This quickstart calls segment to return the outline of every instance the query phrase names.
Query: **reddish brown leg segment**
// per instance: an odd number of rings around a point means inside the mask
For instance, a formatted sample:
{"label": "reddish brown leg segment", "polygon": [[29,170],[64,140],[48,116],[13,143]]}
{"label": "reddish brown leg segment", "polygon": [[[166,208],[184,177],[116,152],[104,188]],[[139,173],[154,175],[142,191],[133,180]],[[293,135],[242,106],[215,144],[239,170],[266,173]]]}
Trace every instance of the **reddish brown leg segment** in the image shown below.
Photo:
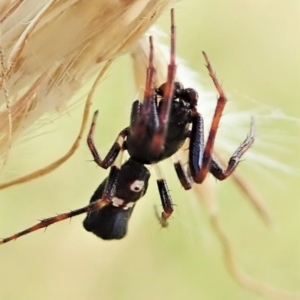
{"label": "reddish brown leg segment", "polygon": [[185,169],[182,162],[178,156],[178,154],[176,154],[172,156],[172,159],[177,176],[181,184],[185,190],[187,190],[191,189],[192,185],[191,177]]}
{"label": "reddish brown leg segment", "polygon": [[210,171],[217,179],[222,180],[226,179],[229,175],[230,176],[237,166],[243,154],[250,148],[254,141],[255,133],[255,129],[254,120],[255,119],[251,118],[251,123],[250,130],[249,134],[243,142],[234,153],[230,158],[228,162],[227,168],[224,171],[222,168],[219,164],[215,158],[212,158],[212,162]]}
{"label": "reddish brown leg segment", "polygon": [[54,217],[44,219],[35,225],[27,229],[13,235],[7,238],[0,240],[0,245],[16,239],[20,237],[35,231],[43,228],[47,228],[48,226],[53,224],[73,217],[84,213],[91,212],[98,210],[102,208],[110,203],[110,199],[106,198],[103,198],[95,202],[90,203],[89,205],[82,208],[71,211],[67,213],[60,214]]}
{"label": "reddish brown leg segment", "polygon": [[[65,220],[81,214],[86,213],[93,212],[101,209],[105,206],[111,203],[111,199],[115,196],[116,185],[120,170],[123,154],[124,149],[121,147],[118,157],[114,161],[114,165],[110,169],[110,171],[105,188],[99,200],[92,202],[88,205],[84,207],[65,213],[60,214],[54,217],[44,219],[35,225],[17,233],[7,238],[0,240],[0,245],[16,239],[20,237],[40,229],[45,228],[55,223]],[[94,126],[95,128],[95,117],[97,116],[97,112],[96,112],[93,119],[89,136],[93,131]]]}
{"label": "reddish brown leg segment", "polygon": [[162,151],[165,140],[166,133],[168,129],[168,126],[170,114],[170,110],[173,98],[173,94],[174,84],[176,73],[176,68],[177,68],[175,59],[176,57],[175,51],[176,31],[174,17],[174,11],[172,8],[171,13],[171,36],[170,57],[170,61],[168,67],[168,72],[167,79],[164,92],[164,96],[162,100],[161,108],[158,115],[159,119],[159,129],[155,134],[153,138],[152,145],[153,150],[158,152]]}
{"label": "reddish brown leg segment", "polygon": [[95,162],[102,168],[106,169],[111,166],[114,162],[123,146],[125,137],[127,136],[128,132],[128,128],[123,129],[119,134],[116,140],[111,148],[103,160],[101,159],[99,154],[94,144],[94,140],[93,137],[96,124],[96,120],[98,115],[98,109],[94,114],[91,125],[90,130],[88,134],[87,141],[88,146],[93,156]]}
{"label": "reddish brown leg segment", "polygon": [[153,61],[154,59],[154,54],[153,39],[151,35],[149,38],[150,51],[149,52],[149,59],[146,78],[146,82],[145,89],[143,105],[141,111],[140,120],[147,120],[150,113],[151,113],[151,109],[153,101],[154,93],[154,82],[155,70]]}
{"label": "reddish brown leg segment", "polygon": [[197,175],[195,175],[194,180],[197,183],[202,183],[210,169],[210,165],[212,158],[212,153],[215,139],[219,125],[220,121],[227,99],[225,93],[220,85],[214,72],[212,69],[210,62],[205,52],[202,52],[204,56],[206,62],[206,66],[217,90],[219,94],[217,104],[213,118],[207,141],[205,146],[204,151],[202,158],[202,165]]}

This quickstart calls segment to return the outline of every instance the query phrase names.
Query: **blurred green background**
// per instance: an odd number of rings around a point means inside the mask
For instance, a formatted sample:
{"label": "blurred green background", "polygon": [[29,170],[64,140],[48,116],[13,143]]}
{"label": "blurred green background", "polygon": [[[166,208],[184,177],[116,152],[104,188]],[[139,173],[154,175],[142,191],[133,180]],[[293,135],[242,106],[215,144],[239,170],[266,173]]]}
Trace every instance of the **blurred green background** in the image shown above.
{"label": "blurred green background", "polygon": [[[260,220],[231,180],[218,184],[217,196],[221,209],[222,221],[232,240],[240,266],[250,275],[259,280],[281,288],[300,291],[300,206],[299,173],[300,62],[299,21],[300,5],[298,0],[280,1],[220,1],[214,0],[192,1],[186,0],[176,4],[176,14],[178,54],[201,75],[208,90],[214,91],[204,66],[200,50],[206,50],[230,99],[245,109],[250,102],[258,107],[265,104],[274,106],[273,113],[278,108],[289,117],[266,123],[258,121],[258,138],[257,147],[264,155],[292,167],[291,173],[259,166],[257,162],[249,158],[238,168],[256,190],[262,195],[272,213],[277,225],[273,230],[268,230]],[[44,233],[40,231],[0,247],[0,299],[119,299],[123,300],[132,299],[210,299],[267,299],[244,289],[237,284],[227,272],[223,262],[220,244],[212,232],[206,212],[193,194],[181,188],[169,162],[164,162],[163,167],[174,200],[177,205],[170,227],[166,230],[161,230],[153,213],[153,204],[160,205],[153,175],[148,193],[138,204],[131,221],[128,235],[123,241],[105,242],[84,231],[82,225],[83,215],[52,226]],[[91,156],[84,142],[76,154],[58,170],[43,178],[1,192],[0,213],[0,236],[5,237],[34,224],[36,220],[85,205],[97,186],[107,174],[90,161]],[[100,113],[96,137],[100,153],[105,153],[121,128],[128,124],[130,101],[136,93],[133,84],[127,82],[131,72],[130,57],[122,57],[109,71],[94,100],[93,110],[99,107]],[[15,147],[11,153],[7,171],[16,176],[26,173],[57,158],[69,148],[78,131],[83,105],[68,110],[64,117],[43,128],[41,137]],[[168,32],[170,12],[166,11],[160,21],[163,28]],[[272,146],[264,147],[264,139],[271,137],[276,140]],[[238,146],[239,140],[233,140]]]}

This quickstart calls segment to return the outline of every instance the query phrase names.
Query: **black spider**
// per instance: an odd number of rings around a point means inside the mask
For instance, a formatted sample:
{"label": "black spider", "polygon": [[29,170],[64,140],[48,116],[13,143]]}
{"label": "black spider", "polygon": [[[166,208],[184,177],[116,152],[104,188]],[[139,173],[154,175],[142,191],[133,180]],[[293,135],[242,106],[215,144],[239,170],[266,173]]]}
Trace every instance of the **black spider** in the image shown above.
{"label": "black spider", "polygon": [[[222,180],[230,176],[239,163],[241,157],[250,147],[254,141],[254,124],[252,120],[250,133],[245,140],[232,155],[225,170],[221,167],[212,154],[216,134],[227,98],[215,75],[205,52],[203,53],[209,73],[219,94],[215,111],[206,143],[204,143],[204,125],[203,118],[197,110],[198,93],[192,88],[184,88],[181,83],[175,81],[176,70],[175,55],[175,36],[174,13],[171,9],[171,50],[167,81],[158,88],[154,88],[153,42],[150,36],[150,50],[143,104],[137,99],[132,105],[130,125],[121,131],[116,140],[104,159],[101,159],[94,144],[93,137],[98,111],[95,112],[87,140],[88,145],[96,163],[104,169],[111,167],[109,175],[100,185],[90,200],[90,204],[82,208],[44,220],[34,226],[1,241],[0,244],[4,243],[41,228],[45,227],[62,220],[84,213],[88,213],[84,223],[85,229],[104,239],[120,239],[126,235],[128,222],[136,202],[146,193],[150,174],[144,165],[151,164],[154,168],[163,209],[160,221],[162,226],[167,226],[167,220],[173,212],[173,204],[167,185],[157,163],[175,154],[181,147],[187,138],[190,138],[189,151],[188,171],[187,173],[178,159],[174,164],[176,172],[181,183],[185,189],[190,189],[193,181],[201,184],[209,171],[217,179]],[[129,152],[130,160],[121,165],[124,150]]]}

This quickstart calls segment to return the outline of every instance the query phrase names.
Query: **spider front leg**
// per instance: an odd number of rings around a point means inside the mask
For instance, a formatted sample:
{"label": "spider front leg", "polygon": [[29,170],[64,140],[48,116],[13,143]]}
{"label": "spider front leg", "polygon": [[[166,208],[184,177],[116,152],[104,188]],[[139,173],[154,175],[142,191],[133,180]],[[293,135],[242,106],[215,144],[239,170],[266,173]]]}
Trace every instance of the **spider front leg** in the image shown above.
{"label": "spider front leg", "polygon": [[174,87],[174,82],[176,73],[175,52],[175,36],[174,13],[173,8],[171,11],[171,37],[170,62],[168,66],[167,82],[163,84],[164,88],[163,96],[159,105],[157,103],[157,97],[159,94],[155,88],[155,73],[156,71],[154,65],[154,49],[152,37],[150,35],[149,42],[150,48],[149,55],[144,96],[143,102],[137,111],[132,111],[131,123],[132,123],[134,129],[131,137],[136,140],[142,140],[146,137],[150,143],[149,148],[152,155],[157,156],[164,151],[165,140],[168,129],[169,120],[171,107],[173,99]]}
{"label": "spider front leg", "polygon": [[218,163],[213,157],[212,153],[215,140],[221,117],[227,100],[226,96],[217,79],[213,71],[209,61],[207,55],[203,52],[207,65],[208,70],[211,77],[219,94],[219,95],[208,138],[204,148],[204,124],[203,117],[194,109],[191,114],[192,120],[192,129],[190,135],[189,158],[189,164],[192,177],[196,183],[202,183],[209,171],[219,180],[223,180],[230,176],[237,166],[243,154],[250,148],[254,141],[254,124],[253,117],[251,120],[250,133],[244,141],[231,157],[228,163],[226,170],[223,170]]}
{"label": "spider front leg", "polygon": [[149,52],[149,58],[147,70],[146,79],[145,89],[143,103],[141,103],[137,100],[133,103],[131,111],[131,129],[133,129],[132,136],[135,140],[140,140],[144,139],[147,132],[150,128],[151,134],[155,133],[159,127],[159,122],[157,114],[157,96],[154,89],[154,81],[155,69],[153,61],[154,59],[154,54],[153,39],[151,35],[149,38],[150,51]]}
{"label": "spider front leg", "polygon": [[[203,119],[199,114],[194,116],[193,125],[197,128],[193,128],[192,131],[194,130],[194,134],[192,133],[191,138],[191,142],[192,146],[198,148],[199,153],[197,158],[198,162],[195,161],[195,158],[192,158],[192,169],[194,169],[192,173],[195,183],[202,183],[210,170],[210,166],[212,158],[212,155],[215,139],[220,122],[221,118],[227,99],[225,93],[220,85],[216,76],[212,69],[210,62],[205,52],[201,52],[203,53],[207,68],[215,86],[219,94],[215,111],[212,121],[211,126],[205,147],[203,148],[203,135],[204,137],[203,128]],[[195,163],[199,163],[198,164],[197,171],[195,169]],[[194,148],[191,154],[195,154]]]}
{"label": "spider front leg", "polygon": [[255,134],[255,127],[253,118],[251,118],[251,122],[249,135],[246,138],[230,158],[228,162],[227,168],[224,171],[216,159],[213,156],[211,163],[210,171],[213,175],[215,177],[220,180],[223,180],[230,176],[237,166],[242,156],[251,146],[254,142]]}
{"label": "spider front leg", "polygon": [[194,180],[201,171],[203,164],[204,142],[204,121],[202,116],[195,110],[192,113],[192,125],[190,134],[189,155],[189,164],[190,172]]}
{"label": "spider front leg", "polygon": [[152,141],[152,149],[157,152],[162,151],[164,147],[165,139],[168,129],[169,120],[170,116],[171,105],[173,100],[174,90],[174,84],[176,73],[176,69],[177,67],[175,59],[176,57],[175,49],[176,31],[174,17],[174,11],[172,8],[171,13],[171,32],[170,55],[170,61],[168,67],[167,80],[164,86],[164,91],[162,100],[162,104],[158,113],[159,127],[157,131],[154,135]]}
{"label": "spider front leg", "polygon": [[111,148],[103,160],[100,157],[96,148],[94,144],[93,136],[96,124],[96,120],[98,116],[98,110],[94,113],[93,117],[89,133],[88,132],[87,143],[89,148],[93,156],[95,162],[102,168],[106,169],[112,165],[116,159],[119,154],[121,149],[122,149],[124,142],[125,139],[128,134],[128,127],[122,130],[119,134],[116,140]]}

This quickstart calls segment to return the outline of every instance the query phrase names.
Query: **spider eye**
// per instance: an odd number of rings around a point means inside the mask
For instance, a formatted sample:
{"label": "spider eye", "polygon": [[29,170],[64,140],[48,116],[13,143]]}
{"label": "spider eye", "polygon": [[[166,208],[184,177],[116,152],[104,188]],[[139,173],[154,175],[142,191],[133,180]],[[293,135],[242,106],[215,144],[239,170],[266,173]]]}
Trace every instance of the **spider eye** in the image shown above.
{"label": "spider eye", "polygon": [[142,180],[135,180],[130,186],[131,191],[135,192],[139,192],[143,189],[144,185],[144,181]]}

